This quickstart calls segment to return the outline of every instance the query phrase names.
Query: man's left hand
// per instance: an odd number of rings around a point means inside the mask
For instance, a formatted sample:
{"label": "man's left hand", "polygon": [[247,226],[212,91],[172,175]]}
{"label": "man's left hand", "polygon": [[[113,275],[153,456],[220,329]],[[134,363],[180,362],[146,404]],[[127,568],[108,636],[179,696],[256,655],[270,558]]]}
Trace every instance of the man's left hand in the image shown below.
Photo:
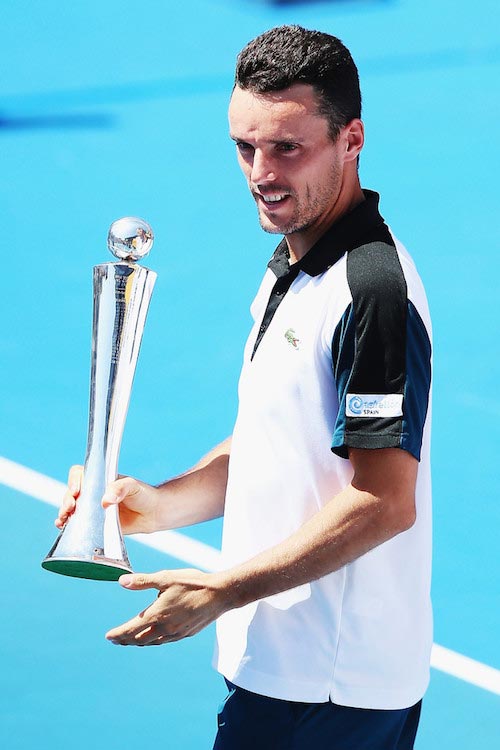
{"label": "man's left hand", "polygon": [[133,645],[137,646],[156,645],[177,641],[195,634],[212,622],[228,608],[220,588],[216,583],[216,576],[193,569],[182,569],[156,572],[152,574],[133,574],[120,577],[119,582],[125,588],[132,590],[155,589],[159,591],[158,597],[149,607],[127,622],[111,630],[106,634],[106,638],[116,645]]}

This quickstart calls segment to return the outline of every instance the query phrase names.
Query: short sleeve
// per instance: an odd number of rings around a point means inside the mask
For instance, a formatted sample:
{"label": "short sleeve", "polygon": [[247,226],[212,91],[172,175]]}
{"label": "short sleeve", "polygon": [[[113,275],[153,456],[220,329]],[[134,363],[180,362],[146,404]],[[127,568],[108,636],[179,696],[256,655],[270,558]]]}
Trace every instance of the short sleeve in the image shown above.
{"label": "short sleeve", "polygon": [[346,270],[352,300],[335,330],[332,343],[333,368],[339,403],[339,409],[334,430],[332,449],[337,455],[347,458],[349,448],[378,448],[397,447],[408,451],[419,460],[429,399],[431,376],[431,346],[429,333],[415,305],[408,300],[407,285],[395,246],[378,242],[353,249],[348,256]]}

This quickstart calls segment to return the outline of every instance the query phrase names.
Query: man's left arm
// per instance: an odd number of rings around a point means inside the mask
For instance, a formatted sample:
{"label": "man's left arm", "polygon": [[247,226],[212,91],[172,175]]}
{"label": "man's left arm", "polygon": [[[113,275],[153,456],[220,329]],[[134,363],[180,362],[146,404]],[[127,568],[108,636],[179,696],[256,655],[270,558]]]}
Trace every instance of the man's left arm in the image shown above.
{"label": "man's left arm", "polygon": [[351,483],[305,523],[299,530],[279,544],[261,553],[247,562],[225,571],[209,573],[194,570],[162,571],[151,574],[124,575],[119,581],[126,588],[137,590],[151,588],[158,590],[158,597],[152,605],[128,622],[108,632],[106,637],[114,643],[124,645],[158,645],[193,635],[227,611],[315,580],[335,571],[412,526],[415,520],[415,490],[418,462],[411,454],[398,448],[366,449],[350,449],[348,454],[355,473]]}

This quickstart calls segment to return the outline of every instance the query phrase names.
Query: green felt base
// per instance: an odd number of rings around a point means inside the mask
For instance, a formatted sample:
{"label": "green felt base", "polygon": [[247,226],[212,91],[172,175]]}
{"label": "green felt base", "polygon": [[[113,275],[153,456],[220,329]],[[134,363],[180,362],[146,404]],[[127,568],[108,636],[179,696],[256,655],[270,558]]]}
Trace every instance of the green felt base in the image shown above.
{"label": "green felt base", "polygon": [[88,560],[63,558],[65,559],[50,558],[42,561],[42,567],[47,570],[67,576],[96,580],[117,581],[121,575],[134,572],[130,568],[123,564],[106,561],[101,562]]}

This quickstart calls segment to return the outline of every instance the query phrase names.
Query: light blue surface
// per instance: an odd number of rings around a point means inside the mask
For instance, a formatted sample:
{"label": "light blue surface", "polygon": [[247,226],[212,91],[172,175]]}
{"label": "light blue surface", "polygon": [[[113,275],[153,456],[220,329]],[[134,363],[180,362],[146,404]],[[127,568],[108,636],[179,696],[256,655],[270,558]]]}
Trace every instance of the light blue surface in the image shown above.
{"label": "light blue surface", "polygon": [[[382,192],[382,212],[416,260],[428,290],[435,328],[434,440],[435,548],[434,594],[437,642],[500,669],[500,582],[498,460],[500,439],[498,279],[500,275],[495,180],[498,170],[499,11],[495,1],[370,0],[284,4],[229,0],[192,0],[183,4],[152,2],[16,2],[2,6],[2,73],[0,77],[0,193],[3,264],[0,423],[0,454],[63,481],[69,464],[82,460],[85,451],[90,348],[91,266],[110,259],[105,242],[109,223],[127,213],[145,217],[158,237],[148,262],[159,274],[144,337],[121,454],[120,470],[154,482],[184,469],[232,429],[242,348],[249,323],[248,307],[276,239],[262,234],[227,137],[226,110],[236,52],[254,35],[278,23],[297,22],[337,34],[351,48],[361,72],[367,140],[361,163],[362,184]],[[209,747],[223,686],[210,669],[211,630],[179,645],[155,649],[117,649],[104,642],[103,633],[144,606],[149,595],[123,592],[116,585],[69,581],[43,572],[38,565],[53,541],[52,509],[1,486],[3,550],[0,745],[10,749],[53,748],[101,746],[132,748],[148,743],[189,750]],[[419,748],[496,748],[500,731],[499,697],[435,672],[423,716]],[[175,562],[132,543],[130,551],[136,569],[153,570]],[[215,522],[187,532],[217,546],[221,528]]]}

